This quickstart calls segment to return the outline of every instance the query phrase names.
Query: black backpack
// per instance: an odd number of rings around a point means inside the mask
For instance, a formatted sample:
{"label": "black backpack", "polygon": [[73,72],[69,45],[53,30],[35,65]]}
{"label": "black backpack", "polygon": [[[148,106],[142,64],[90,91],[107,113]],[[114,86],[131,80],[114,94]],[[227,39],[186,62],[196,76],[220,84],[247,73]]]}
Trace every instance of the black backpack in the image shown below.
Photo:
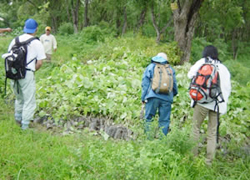
{"label": "black backpack", "polygon": [[15,40],[15,44],[14,44],[9,52],[9,53],[4,54],[3,56],[5,60],[5,71],[6,75],[5,84],[5,91],[6,93],[6,88],[7,78],[14,80],[24,79],[26,74],[26,71],[29,69],[26,69],[27,65],[37,59],[33,59],[27,63],[26,59],[27,55],[27,45],[32,41],[40,38],[34,37],[33,37],[23,42],[21,42],[19,41],[19,37],[16,37]]}

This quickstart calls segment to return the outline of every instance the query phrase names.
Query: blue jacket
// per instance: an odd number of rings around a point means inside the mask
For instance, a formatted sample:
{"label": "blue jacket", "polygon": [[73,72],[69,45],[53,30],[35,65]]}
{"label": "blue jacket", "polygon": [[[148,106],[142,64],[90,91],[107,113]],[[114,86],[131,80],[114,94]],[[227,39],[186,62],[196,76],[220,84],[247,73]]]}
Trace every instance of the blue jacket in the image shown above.
{"label": "blue jacket", "polygon": [[170,65],[170,67],[173,71],[173,80],[174,78],[173,85],[173,90],[171,93],[167,94],[158,94],[156,93],[152,90],[151,81],[153,77],[155,64],[154,62],[161,63],[161,64],[165,64],[169,63],[163,58],[155,57],[151,59],[151,64],[148,65],[143,75],[142,82],[141,87],[142,85],[142,91],[141,100],[144,101],[150,98],[158,98],[172,103],[173,101],[173,97],[177,95],[178,94],[178,90],[177,83],[175,75],[175,71]]}

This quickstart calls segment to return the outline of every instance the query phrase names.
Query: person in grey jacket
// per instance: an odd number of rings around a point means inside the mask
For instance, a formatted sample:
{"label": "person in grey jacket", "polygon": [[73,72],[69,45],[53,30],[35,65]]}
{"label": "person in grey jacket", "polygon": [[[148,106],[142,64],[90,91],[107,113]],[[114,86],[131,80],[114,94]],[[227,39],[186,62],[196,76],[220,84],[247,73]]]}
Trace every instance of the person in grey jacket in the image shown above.
{"label": "person in grey jacket", "polygon": [[158,53],[156,56],[151,59],[151,62],[147,67],[143,75],[142,82],[142,91],[141,100],[144,105],[145,103],[145,132],[148,139],[152,139],[152,132],[151,127],[152,119],[155,115],[158,109],[159,121],[159,128],[161,128],[164,135],[167,135],[169,127],[170,122],[171,106],[173,102],[173,97],[177,95],[178,94],[178,90],[177,83],[175,75],[175,70],[170,66],[172,70],[173,74],[173,89],[170,93],[166,94],[160,94],[155,92],[152,88],[151,83],[154,73],[154,68],[156,64],[154,63],[166,64],[168,63],[168,59],[166,54],[164,53]]}
{"label": "person in grey jacket", "polygon": [[[210,166],[215,155],[216,145],[216,135],[218,123],[217,120],[217,108],[215,108],[216,103],[215,101],[208,103],[197,103],[194,108],[193,121],[193,137],[194,141],[198,142],[200,135],[200,131],[201,125],[208,114],[208,118],[209,116],[208,123],[207,148],[207,152],[206,163]],[[202,58],[195,63],[190,69],[188,73],[188,78],[191,79],[194,77],[200,68],[205,62],[206,58],[212,63],[216,65],[218,69],[220,81],[220,86],[222,94],[224,101],[218,104],[219,108],[219,113],[224,115],[227,111],[227,106],[229,95],[230,97],[231,89],[230,73],[228,70],[221,62],[218,57],[218,52],[216,47],[209,45],[204,48]],[[198,155],[198,145],[193,150],[194,155]],[[191,101],[191,106],[195,102]]]}

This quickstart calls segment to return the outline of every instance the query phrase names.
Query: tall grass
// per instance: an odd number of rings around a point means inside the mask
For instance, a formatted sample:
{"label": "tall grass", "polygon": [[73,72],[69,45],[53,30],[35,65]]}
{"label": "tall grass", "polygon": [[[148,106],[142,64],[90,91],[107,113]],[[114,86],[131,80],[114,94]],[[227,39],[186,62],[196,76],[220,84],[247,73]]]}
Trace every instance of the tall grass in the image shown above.
{"label": "tall grass", "polygon": [[13,115],[13,111],[8,111],[12,108],[5,105],[1,103],[0,128],[0,179],[60,179],[70,177],[68,170],[69,166],[64,160],[69,158],[71,155],[69,148],[76,143],[75,138],[71,137],[63,137],[52,135],[48,132],[41,132],[36,129],[22,131],[18,125],[14,122]]}
{"label": "tall grass", "polygon": [[[96,137],[86,133],[76,134],[68,136],[54,135],[49,132],[38,131],[37,129],[31,129],[27,131],[22,131],[14,122],[13,118],[6,111],[1,114],[0,129],[0,135],[1,139],[0,144],[0,179],[51,179],[128,179],[204,179],[248,179],[250,174],[249,169],[249,157],[243,159],[235,156],[234,159],[229,159],[222,154],[218,154],[218,160],[215,161],[212,167],[209,167],[204,164],[204,153],[195,159],[190,153],[192,146],[188,139],[188,132],[182,131],[176,128],[171,132],[167,138],[160,140],[147,141],[142,137],[135,141],[104,140],[100,137]],[[4,108],[10,108],[5,106]]]}

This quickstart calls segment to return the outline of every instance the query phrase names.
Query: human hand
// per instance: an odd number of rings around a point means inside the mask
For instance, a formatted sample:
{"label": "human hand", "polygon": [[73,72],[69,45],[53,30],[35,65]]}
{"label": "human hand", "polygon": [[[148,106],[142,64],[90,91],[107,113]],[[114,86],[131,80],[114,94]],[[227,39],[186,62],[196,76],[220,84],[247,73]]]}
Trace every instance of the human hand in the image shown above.
{"label": "human hand", "polygon": [[0,33],[7,32],[11,32],[13,30],[10,28],[0,28]]}
{"label": "human hand", "polygon": [[13,30],[10,28],[6,28],[7,33],[8,32],[11,32]]}

